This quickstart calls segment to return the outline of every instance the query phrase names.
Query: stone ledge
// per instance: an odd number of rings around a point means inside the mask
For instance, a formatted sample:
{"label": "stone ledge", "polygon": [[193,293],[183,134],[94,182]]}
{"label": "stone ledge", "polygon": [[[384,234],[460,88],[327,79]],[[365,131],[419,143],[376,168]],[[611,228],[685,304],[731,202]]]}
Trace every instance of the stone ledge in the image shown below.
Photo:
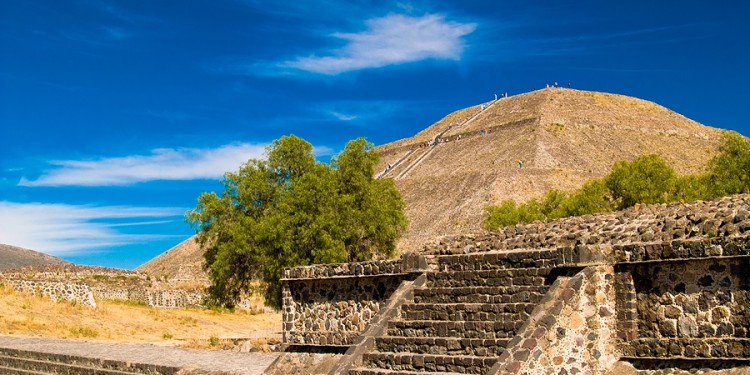
{"label": "stone ledge", "polygon": [[309,280],[327,278],[325,279],[382,276],[404,276],[416,273],[423,273],[427,268],[427,261],[424,256],[411,254],[404,254],[399,259],[369,261],[353,263],[322,264],[300,267],[288,268],[284,270],[282,281],[288,282]]}
{"label": "stone ledge", "polygon": [[430,245],[425,246],[424,252],[438,255],[481,252],[501,250],[574,248],[580,245],[587,246],[606,245],[625,245],[678,240],[703,239],[736,236],[750,233],[750,194],[725,197],[710,201],[699,201],[684,203],[641,205],[621,211],[581,216],[503,228],[493,232],[486,232],[472,235],[452,236],[445,237]]}
{"label": "stone ledge", "polygon": [[632,358],[692,359],[722,359],[733,360],[739,358],[743,358],[750,359],[750,339],[742,338],[729,338],[708,338],[686,339],[681,338],[671,339],[639,339],[629,342],[623,350],[624,357]]}
{"label": "stone ledge", "polygon": [[342,331],[329,331],[325,332],[305,331],[290,331],[286,333],[285,344],[292,346],[308,346],[312,347],[316,346],[337,347],[348,347],[355,343],[361,332],[359,331],[352,331],[348,332]]}
{"label": "stone ledge", "polygon": [[613,246],[614,261],[619,264],[671,261],[678,261],[690,259],[743,257],[750,257],[750,235],[721,238],[709,238],[643,243]]}

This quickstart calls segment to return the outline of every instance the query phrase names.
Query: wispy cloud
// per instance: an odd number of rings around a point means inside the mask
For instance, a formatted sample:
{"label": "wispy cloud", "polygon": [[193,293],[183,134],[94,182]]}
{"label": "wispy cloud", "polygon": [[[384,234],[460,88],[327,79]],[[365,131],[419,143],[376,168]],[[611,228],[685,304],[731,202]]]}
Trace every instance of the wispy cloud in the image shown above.
{"label": "wispy cloud", "polygon": [[[112,42],[119,41],[123,41],[132,38],[136,34],[125,29],[113,26],[102,26],[96,28],[88,29],[66,30],[62,30],[58,32],[59,36],[72,42],[97,46],[112,46]],[[54,34],[51,38],[57,38]]]}
{"label": "wispy cloud", "polygon": [[321,103],[316,103],[315,108],[311,109],[311,112],[315,112],[332,119],[343,122],[352,122],[363,125],[373,122],[381,123],[384,119],[396,112],[400,111],[415,103],[404,103],[396,101],[374,100],[341,100]]}
{"label": "wispy cloud", "polygon": [[335,111],[330,111],[329,113],[335,118],[341,121],[349,121],[356,120],[359,116],[346,114]]}
{"label": "wispy cloud", "polygon": [[429,14],[419,17],[397,14],[393,14],[383,17],[371,19],[366,22],[367,29],[358,33],[333,33],[333,37],[347,42],[344,47],[331,51],[324,56],[305,56],[281,63],[281,67],[328,75],[335,75],[351,71],[388,66],[430,59],[438,59],[459,60],[465,47],[463,37],[473,32],[476,28],[476,24],[447,21],[443,15]]}
{"label": "wispy cloud", "polygon": [[[148,181],[218,179],[226,172],[237,170],[241,164],[251,159],[260,159],[265,157],[266,144],[241,143],[226,145],[212,149],[180,148],[163,148],[152,150],[150,155],[137,155],[89,160],[62,160],[48,162],[57,168],[46,171],[36,179],[21,178],[18,185],[27,187],[58,186],[125,186]],[[317,156],[331,155],[334,150],[326,146],[314,146],[313,153]]]}
{"label": "wispy cloud", "polygon": [[155,149],[148,155],[138,155],[90,160],[63,160],[49,162],[56,168],[46,172],[36,179],[30,180],[24,178],[18,183],[22,186],[106,186],[129,185],[141,182],[157,180],[178,180],[211,179],[219,178],[227,171],[235,170],[244,162],[251,158],[261,158],[264,154],[265,144],[254,144],[242,143],[227,145],[212,149],[181,148],[177,149],[167,148]]}
{"label": "wispy cloud", "polygon": [[111,39],[118,40],[125,39],[129,38],[133,36],[133,34],[121,28],[110,26],[104,26],[100,29]]}
{"label": "wispy cloud", "polygon": [[99,206],[40,203],[21,203],[0,201],[0,243],[8,244],[36,250],[55,255],[71,255],[94,251],[102,251],[107,248],[170,238],[175,236],[154,234],[125,234],[113,229],[120,226],[152,225],[170,222],[170,220],[128,222],[128,220],[138,220],[156,218],[181,217],[185,209],[158,207]]}
{"label": "wispy cloud", "polygon": [[116,19],[132,24],[148,22],[149,23],[161,23],[162,19],[149,15],[135,13],[107,2],[99,1],[91,1],[90,5],[103,11]]}

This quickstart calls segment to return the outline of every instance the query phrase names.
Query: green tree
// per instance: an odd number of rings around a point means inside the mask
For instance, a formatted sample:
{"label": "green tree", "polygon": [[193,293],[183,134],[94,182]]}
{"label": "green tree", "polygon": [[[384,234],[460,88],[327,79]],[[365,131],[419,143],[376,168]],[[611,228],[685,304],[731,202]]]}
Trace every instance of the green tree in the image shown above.
{"label": "green tree", "polygon": [[656,155],[645,155],[637,158],[631,162],[619,161],[613,166],[613,170],[605,179],[605,183],[617,205],[617,209],[622,209],[633,206],[637,203],[644,203],[648,204],[668,202],[674,198],[676,179],[676,175],[673,169],[660,157]]}
{"label": "green tree", "polygon": [[587,182],[579,189],[572,193],[564,200],[559,205],[549,216],[552,218],[559,218],[573,216],[579,216],[601,212],[607,212],[613,209],[612,203],[608,197],[609,192],[603,179],[596,179]]}
{"label": "green tree", "polygon": [[260,281],[268,305],[278,308],[281,303],[280,279],[284,268],[311,264],[368,260],[374,257],[388,257],[394,255],[396,240],[406,227],[403,201],[391,179],[373,180],[373,168],[377,161],[377,155],[370,144],[363,139],[352,140],[330,164],[316,162],[309,143],[295,136],[284,136],[267,147],[267,160],[250,160],[241,166],[239,171],[226,173],[222,181],[224,188],[222,194],[204,193],[198,198],[197,208],[187,213],[187,220],[198,230],[198,241],[206,248],[205,259],[210,278],[209,303],[230,306],[245,292],[250,292],[255,281]]}
{"label": "green tree", "polygon": [[709,178],[711,189],[711,193],[714,197],[743,193],[750,193],[750,140],[735,132],[726,132],[723,138],[724,142],[720,148],[720,153],[709,162]]}
{"label": "green tree", "polygon": [[499,206],[492,205],[485,207],[486,217],[483,223],[483,227],[488,230],[498,229],[497,228],[515,225],[520,222],[520,217],[517,204],[514,200],[503,200]]}
{"label": "green tree", "polygon": [[702,174],[700,175],[687,175],[678,177],[675,182],[675,200],[683,202],[711,199],[713,197],[710,179],[710,175],[706,174]]}
{"label": "green tree", "polygon": [[559,215],[561,205],[563,205],[565,201],[569,199],[569,195],[561,190],[554,189],[547,192],[541,205],[541,212],[547,219],[558,218],[562,216],[556,216]]}
{"label": "green tree", "polygon": [[615,164],[611,173],[602,179],[592,180],[586,183],[579,189],[569,194],[555,190],[549,191],[541,201],[535,198],[521,205],[512,200],[503,201],[500,206],[489,206],[485,208],[487,216],[482,226],[489,230],[534,221],[589,214],[627,208],[639,203],[663,203],[675,201],[688,201],[715,198],[733,194],[750,193],[750,140],[735,132],[726,132],[719,153],[709,163],[708,173],[695,175],[677,176],[672,168],[666,164],[662,158],[656,155],[640,156],[631,162],[620,161]]}

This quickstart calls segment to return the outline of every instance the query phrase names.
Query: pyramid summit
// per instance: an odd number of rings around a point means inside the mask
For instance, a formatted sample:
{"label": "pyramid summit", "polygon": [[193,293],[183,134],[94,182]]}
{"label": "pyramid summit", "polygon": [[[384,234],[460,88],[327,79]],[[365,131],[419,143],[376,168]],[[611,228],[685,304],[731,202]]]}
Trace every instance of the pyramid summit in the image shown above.
{"label": "pyramid summit", "polygon": [[379,177],[393,179],[404,198],[410,226],[398,245],[401,251],[417,250],[441,236],[480,232],[485,206],[510,199],[522,202],[542,195],[550,189],[575,190],[589,180],[607,175],[616,161],[629,160],[644,154],[658,154],[680,174],[698,173],[703,170],[720,145],[722,130],[703,125],[653,102],[621,95],[561,88],[547,88],[528,93],[502,98],[454,112],[411,137],[376,147],[380,160],[376,170]]}

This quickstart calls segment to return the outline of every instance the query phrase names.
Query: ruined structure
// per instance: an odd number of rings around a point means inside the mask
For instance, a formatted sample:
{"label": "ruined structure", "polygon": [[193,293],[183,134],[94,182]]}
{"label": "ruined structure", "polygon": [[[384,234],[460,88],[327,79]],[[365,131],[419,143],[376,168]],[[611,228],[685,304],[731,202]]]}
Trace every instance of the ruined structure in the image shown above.
{"label": "ruined structure", "polygon": [[750,195],[740,195],[707,202],[635,207],[624,211],[529,224],[474,236],[445,237],[419,254],[406,254],[395,260],[304,267],[285,270],[283,285],[284,340],[288,351],[267,370],[267,374],[345,374],[349,375],[406,374],[680,374],[702,368],[731,374],[750,373],[750,331]]}
{"label": "ruined structure", "polygon": [[127,301],[159,308],[172,308],[199,307],[205,293],[201,287],[185,288],[176,287],[168,282],[153,280],[146,274],[130,271],[100,267],[66,265],[49,265],[11,269],[0,272],[0,283],[11,286],[16,290],[44,296],[56,301],[68,301],[96,308],[96,300],[106,300]]}

